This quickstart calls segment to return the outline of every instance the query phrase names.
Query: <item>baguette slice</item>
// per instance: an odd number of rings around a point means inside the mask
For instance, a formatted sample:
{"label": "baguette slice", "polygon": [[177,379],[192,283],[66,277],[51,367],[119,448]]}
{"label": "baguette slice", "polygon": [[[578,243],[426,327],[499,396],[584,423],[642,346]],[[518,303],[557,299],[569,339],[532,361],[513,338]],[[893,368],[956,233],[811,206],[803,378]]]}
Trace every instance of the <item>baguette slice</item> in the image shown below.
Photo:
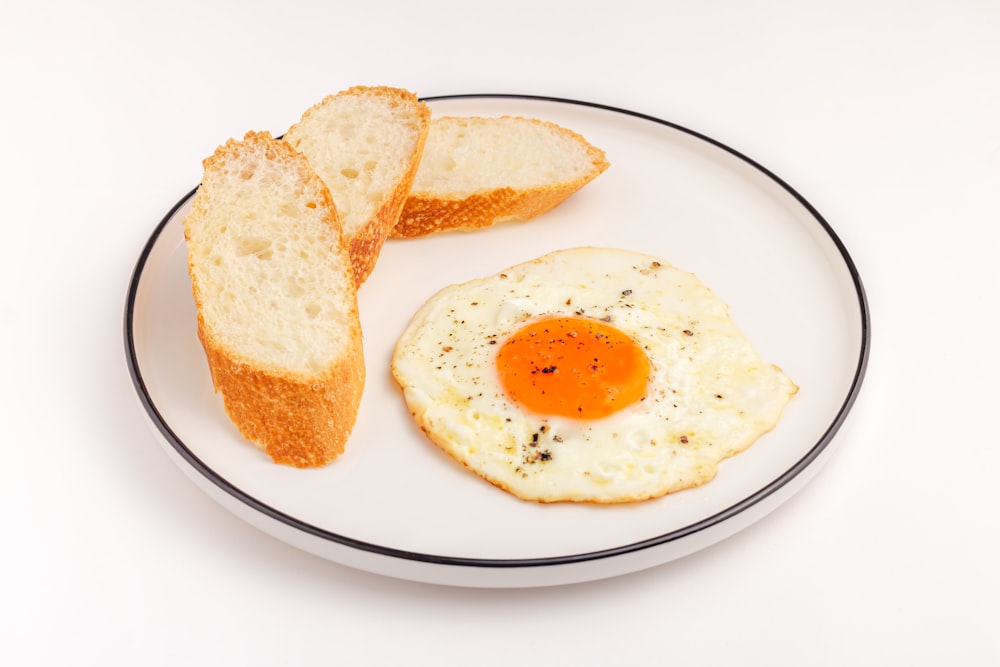
{"label": "baguette slice", "polygon": [[341,454],[357,417],[365,376],[356,293],[349,256],[341,241],[340,224],[330,192],[302,155],[268,134],[249,132],[242,141],[230,140],[204,161],[204,177],[184,222],[188,253],[188,265],[197,312],[198,335],[205,350],[215,389],[222,394],[227,413],[242,435],[265,451],[275,462],[303,468],[325,465]]}
{"label": "baguette slice", "polygon": [[553,209],[609,167],[603,151],[590,144],[579,134],[552,123],[534,119],[504,116],[495,118],[477,117],[439,117],[432,121],[421,163],[399,221],[392,233],[392,237],[409,238],[447,230],[472,230],[491,226],[499,222],[527,220]]}
{"label": "baguette slice", "polygon": [[356,285],[360,286],[372,271],[382,247],[398,219],[418,167],[429,128],[431,110],[411,92],[398,88],[356,86],[326,98],[306,111],[300,120],[282,138],[307,157],[314,168],[330,189],[341,219],[344,235],[351,257]]}

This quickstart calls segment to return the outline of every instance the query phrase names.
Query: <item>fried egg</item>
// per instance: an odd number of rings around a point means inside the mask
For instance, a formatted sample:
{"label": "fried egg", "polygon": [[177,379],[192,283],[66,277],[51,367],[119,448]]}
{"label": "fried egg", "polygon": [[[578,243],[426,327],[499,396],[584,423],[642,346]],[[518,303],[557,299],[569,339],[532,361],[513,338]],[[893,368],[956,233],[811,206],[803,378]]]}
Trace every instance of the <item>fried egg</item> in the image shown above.
{"label": "fried egg", "polygon": [[708,482],[715,477],[720,461],[741,452],[773,428],[798,388],[779,367],[764,362],[730,319],[727,305],[695,276],[655,257],[619,249],[585,247],[557,251],[480,279],[443,288],[417,311],[395,346],[391,369],[416,424],[448,455],[489,482],[522,499],[541,502],[619,503],[651,499]]}

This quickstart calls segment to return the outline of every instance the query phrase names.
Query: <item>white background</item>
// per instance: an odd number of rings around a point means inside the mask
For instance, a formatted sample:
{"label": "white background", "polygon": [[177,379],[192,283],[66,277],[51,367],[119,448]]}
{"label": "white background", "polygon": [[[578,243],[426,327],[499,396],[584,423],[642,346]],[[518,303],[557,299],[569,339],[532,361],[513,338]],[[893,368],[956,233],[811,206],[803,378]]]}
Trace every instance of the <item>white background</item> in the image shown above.
{"label": "white background", "polygon": [[[12,1],[0,8],[0,123],[6,135],[0,170],[4,246],[0,270],[0,339],[5,349],[0,399],[0,662],[7,664],[373,664],[985,665],[1000,662],[1000,548],[997,544],[1000,366],[994,316],[1000,285],[1000,4],[986,1],[686,2],[543,3],[277,2],[68,3]],[[867,381],[829,462],[805,489],[773,514],[723,543],[664,566],[614,579],[544,590],[468,590],[417,584],[361,573],[297,551],[236,519],[195,487],[155,442],[137,406],[125,366],[121,330],[125,291],[135,260],[155,224],[201,177],[201,159],[227,138],[258,128],[280,133],[322,96],[356,84],[397,85],[426,96],[473,92],[528,93],[592,101],[647,113],[701,131],[751,156],[783,177],[822,212],[853,255],[869,293],[874,342]]]}

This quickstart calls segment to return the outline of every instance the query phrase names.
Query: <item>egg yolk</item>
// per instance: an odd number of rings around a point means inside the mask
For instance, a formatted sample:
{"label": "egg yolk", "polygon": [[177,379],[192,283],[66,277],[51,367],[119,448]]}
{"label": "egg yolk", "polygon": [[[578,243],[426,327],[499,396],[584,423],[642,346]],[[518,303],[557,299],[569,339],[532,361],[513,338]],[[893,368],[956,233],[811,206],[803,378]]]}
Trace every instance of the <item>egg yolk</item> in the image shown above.
{"label": "egg yolk", "polygon": [[580,317],[550,317],[531,322],[515,332],[505,341],[498,352],[497,365],[502,385],[512,400],[527,409],[538,413],[585,419],[595,419],[607,416],[643,398],[646,394],[650,368],[648,357],[636,341],[618,329],[601,321]]}

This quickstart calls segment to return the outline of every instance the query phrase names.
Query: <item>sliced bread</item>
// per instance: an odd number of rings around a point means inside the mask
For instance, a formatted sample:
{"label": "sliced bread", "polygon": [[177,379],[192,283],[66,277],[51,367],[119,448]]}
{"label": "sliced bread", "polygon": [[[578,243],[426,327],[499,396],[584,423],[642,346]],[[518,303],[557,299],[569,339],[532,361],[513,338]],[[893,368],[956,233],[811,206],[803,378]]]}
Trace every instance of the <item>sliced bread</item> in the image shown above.
{"label": "sliced bread", "polygon": [[357,300],[350,259],[341,239],[340,223],[331,194],[303,155],[268,134],[249,132],[242,141],[230,140],[204,161],[204,177],[184,222],[190,275],[197,312],[197,331],[208,360],[215,389],[221,393],[228,415],[242,435],[269,454],[275,462],[303,468],[325,465],[341,454],[357,417],[365,375]]}
{"label": "sliced bread", "polygon": [[430,122],[430,109],[409,91],[383,86],[372,87],[356,86],[326,98],[305,112],[300,120],[288,130],[283,139],[306,156],[330,190],[341,219],[344,237],[350,253],[356,285],[360,285],[372,271],[385,240],[397,222],[420,161]]}
{"label": "sliced bread", "polygon": [[609,167],[604,153],[576,133],[552,123],[534,119],[505,116],[501,117],[440,117],[432,120],[421,162],[399,220],[392,232],[393,237],[416,237],[447,230],[471,230],[490,226],[500,222],[527,220],[553,209]]}

